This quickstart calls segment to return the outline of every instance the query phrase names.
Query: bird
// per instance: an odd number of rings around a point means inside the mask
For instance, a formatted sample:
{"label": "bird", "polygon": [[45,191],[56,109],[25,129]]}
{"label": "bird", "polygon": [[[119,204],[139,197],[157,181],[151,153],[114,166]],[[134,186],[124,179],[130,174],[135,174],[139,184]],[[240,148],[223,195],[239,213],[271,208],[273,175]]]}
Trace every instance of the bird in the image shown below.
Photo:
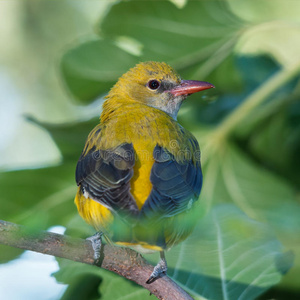
{"label": "bird", "polygon": [[199,144],[194,136],[177,122],[177,115],[182,103],[189,95],[214,87],[211,83],[192,80],[182,80],[178,73],[170,66],[163,62],[148,61],[139,63],[121,76],[105,98],[99,123],[89,134],[76,167],[76,180],[78,187],[75,202],[80,216],[98,232],[90,238],[95,252],[95,260],[99,259],[103,236],[108,243],[134,249],[142,253],[160,252],[160,260],[147,281],[148,284],[167,274],[167,264],[164,252],[186,239],[192,232],[198,219],[196,206],[202,186],[203,178],[201,168]]}

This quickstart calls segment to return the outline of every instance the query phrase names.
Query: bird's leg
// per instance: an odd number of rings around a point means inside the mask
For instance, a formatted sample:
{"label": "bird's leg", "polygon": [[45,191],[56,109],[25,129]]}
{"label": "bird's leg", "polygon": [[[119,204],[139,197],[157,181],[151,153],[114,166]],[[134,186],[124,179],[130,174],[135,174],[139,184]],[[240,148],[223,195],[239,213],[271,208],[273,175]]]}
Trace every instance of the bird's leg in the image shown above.
{"label": "bird's leg", "polygon": [[102,241],[102,237],[103,233],[101,232],[97,232],[92,236],[87,238],[87,240],[91,241],[94,252],[94,259],[96,264],[100,261],[101,253]]}
{"label": "bird's leg", "polygon": [[152,283],[158,279],[166,275],[167,273],[167,263],[165,257],[164,251],[161,251],[160,254],[160,259],[159,263],[155,266],[153,271],[151,275],[147,281],[146,282],[147,284],[151,284]]}

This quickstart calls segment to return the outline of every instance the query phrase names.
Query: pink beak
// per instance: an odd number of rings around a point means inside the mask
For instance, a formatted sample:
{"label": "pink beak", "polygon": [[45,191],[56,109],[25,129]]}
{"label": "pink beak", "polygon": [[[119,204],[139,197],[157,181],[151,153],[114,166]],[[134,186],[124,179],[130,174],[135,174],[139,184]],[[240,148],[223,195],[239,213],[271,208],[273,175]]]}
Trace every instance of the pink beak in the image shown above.
{"label": "pink beak", "polygon": [[202,81],[186,80],[182,80],[180,85],[168,91],[169,92],[173,94],[174,96],[185,95],[189,95],[198,92],[208,89],[212,88],[216,88],[210,83]]}

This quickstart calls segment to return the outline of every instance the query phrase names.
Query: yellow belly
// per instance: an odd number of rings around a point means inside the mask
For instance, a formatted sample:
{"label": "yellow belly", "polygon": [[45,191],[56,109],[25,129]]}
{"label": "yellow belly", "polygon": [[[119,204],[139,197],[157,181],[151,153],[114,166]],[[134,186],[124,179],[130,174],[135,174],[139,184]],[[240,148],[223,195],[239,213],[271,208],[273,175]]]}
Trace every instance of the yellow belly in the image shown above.
{"label": "yellow belly", "polygon": [[79,187],[74,201],[77,207],[78,211],[80,215],[87,223],[91,225],[98,231],[103,231],[105,232],[108,227],[113,221],[113,216],[109,209],[108,209],[102,205],[98,202],[89,198],[85,198],[85,197],[82,193],[80,187]]}
{"label": "yellow belly", "polygon": [[[110,210],[94,200],[89,198],[85,198],[81,191],[79,186],[75,199],[75,203],[77,207],[78,211],[80,215],[86,222],[92,226],[98,231],[102,231],[110,242],[110,236],[112,229],[114,221],[114,217]],[[150,253],[158,251],[163,251],[163,248],[156,245],[151,245],[146,242],[133,240],[131,242],[119,240],[121,241],[115,241],[116,245],[128,247],[132,248],[143,253]]]}

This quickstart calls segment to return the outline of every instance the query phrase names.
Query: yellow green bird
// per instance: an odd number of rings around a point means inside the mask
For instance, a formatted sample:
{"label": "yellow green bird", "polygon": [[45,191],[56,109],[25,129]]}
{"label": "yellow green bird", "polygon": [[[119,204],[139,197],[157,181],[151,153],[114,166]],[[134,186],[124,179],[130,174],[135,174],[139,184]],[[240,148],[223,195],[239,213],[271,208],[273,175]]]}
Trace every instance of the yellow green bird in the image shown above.
{"label": "yellow green bird", "polygon": [[192,231],[198,218],[192,217],[202,185],[202,177],[199,146],[195,137],[177,122],[177,115],[182,103],[190,94],[215,87],[211,84],[203,81],[182,80],[175,70],[165,63],[151,61],[138,64],[122,76],[106,96],[99,124],[90,132],[76,168],[76,180],[78,187],[75,203],[82,218],[101,233],[98,246],[97,239],[92,239],[95,250],[95,259],[99,254],[102,233],[107,241],[119,245],[133,248],[139,251],[159,251],[162,257],[147,282],[149,283],[166,274],[167,268],[164,251],[184,240]]}

